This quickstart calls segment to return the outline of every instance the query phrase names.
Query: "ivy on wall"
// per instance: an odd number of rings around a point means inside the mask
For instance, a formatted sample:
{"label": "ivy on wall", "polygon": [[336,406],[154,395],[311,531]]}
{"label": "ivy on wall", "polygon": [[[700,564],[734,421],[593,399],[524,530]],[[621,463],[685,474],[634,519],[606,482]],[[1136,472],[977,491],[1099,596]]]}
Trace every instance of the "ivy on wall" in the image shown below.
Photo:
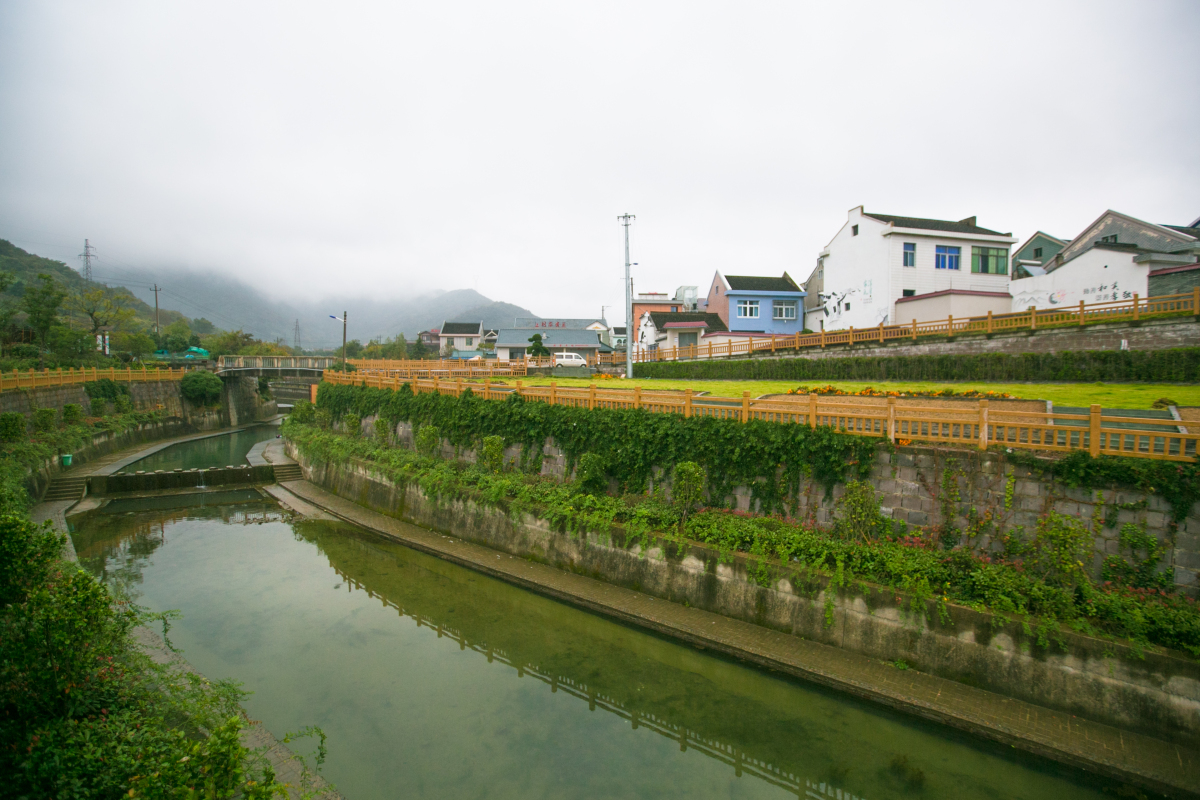
{"label": "ivy on wall", "polygon": [[406,383],[398,391],[321,383],[316,406],[338,419],[348,414],[381,416],[393,422],[406,421],[417,427],[433,425],[455,446],[472,447],[488,436],[502,436],[507,444],[522,445],[528,457],[523,460],[532,468],[540,466],[541,446],[550,438],[563,451],[571,468],[587,452],[601,458],[605,473],[628,490],[642,490],[653,477],[656,467],[670,472],[679,462],[696,462],[707,472],[710,498],[717,503],[730,496],[736,486],[747,485],[765,513],[783,513],[799,494],[802,478],[812,479],[830,492],[838,482],[867,477],[882,439],[846,435],[827,427],[813,428],[754,420],[748,422],[650,413],[639,410],[593,410],[526,401],[514,394],[504,401],[487,401],[466,390],[460,399],[431,393],[414,394]]}

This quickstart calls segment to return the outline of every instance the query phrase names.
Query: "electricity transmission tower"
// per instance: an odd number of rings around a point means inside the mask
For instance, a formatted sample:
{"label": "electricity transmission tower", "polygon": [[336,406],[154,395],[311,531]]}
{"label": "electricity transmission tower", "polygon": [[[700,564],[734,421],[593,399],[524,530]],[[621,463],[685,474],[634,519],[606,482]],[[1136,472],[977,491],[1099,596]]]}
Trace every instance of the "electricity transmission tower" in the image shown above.
{"label": "electricity transmission tower", "polygon": [[300,327],[298,317],[295,321],[294,332],[294,348],[297,352],[297,356],[301,353],[302,347],[301,349]]}
{"label": "electricity transmission tower", "polygon": [[92,266],[91,259],[95,256],[94,249],[90,244],[89,240],[85,238],[85,250],[79,256],[83,261],[83,276],[86,283],[90,284],[92,281]]}

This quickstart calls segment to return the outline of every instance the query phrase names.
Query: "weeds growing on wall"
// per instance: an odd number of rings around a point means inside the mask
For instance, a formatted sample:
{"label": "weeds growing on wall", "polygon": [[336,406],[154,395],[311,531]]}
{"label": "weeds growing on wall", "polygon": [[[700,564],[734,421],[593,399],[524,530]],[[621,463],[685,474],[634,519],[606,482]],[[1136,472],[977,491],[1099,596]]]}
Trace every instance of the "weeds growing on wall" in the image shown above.
{"label": "weeds growing on wall", "polygon": [[472,447],[486,436],[499,435],[509,444],[521,445],[531,457],[525,460],[532,467],[540,467],[541,446],[550,438],[564,452],[571,469],[586,452],[603,460],[606,476],[615,479],[624,490],[639,492],[651,482],[657,468],[669,473],[681,461],[698,463],[707,475],[709,503],[722,505],[738,485],[748,486],[763,511],[785,513],[793,506],[802,478],[809,478],[828,489],[848,479],[866,477],[883,440],[843,434],[830,428],[780,424],[754,420],[747,422],[651,413],[639,410],[592,410],[525,401],[514,393],[505,401],[485,401],[467,390],[460,399],[432,393],[413,394],[407,383],[397,391],[321,383],[316,412],[327,411],[335,420],[352,413],[360,416],[379,415],[392,422],[409,421],[418,429],[433,424],[455,447]]}
{"label": "weeds growing on wall", "polygon": [[431,449],[423,453],[382,445],[378,440],[350,437],[289,419],[283,433],[313,462],[340,464],[361,458],[398,485],[415,484],[429,497],[448,500],[467,496],[511,513],[525,511],[537,514],[561,531],[603,533],[622,526],[629,542],[692,540],[714,547],[724,560],[739,551],[751,557],[751,576],[764,586],[782,578],[792,580],[802,592],[810,581],[817,592],[821,575],[833,591],[869,582],[908,595],[913,613],[923,613],[927,600],[939,605],[954,602],[1026,620],[1046,647],[1060,623],[1086,633],[1114,635],[1140,643],[1174,648],[1200,657],[1200,608],[1192,598],[1134,587],[1094,586],[1078,566],[1082,530],[1076,520],[1050,516],[1044,519],[1027,551],[1005,559],[980,556],[963,547],[945,551],[936,535],[913,533],[883,517],[870,483],[858,483],[839,506],[833,530],[790,519],[713,508],[703,509],[683,520],[681,504],[667,502],[660,490],[609,496],[587,477],[569,484],[515,470],[505,471],[438,458]]}
{"label": "weeds growing on wall", "polygon": [[640,364],[637,368],[638,377],[678,379],[915,381],[962,382],[1095,382],[1200,383],[1200,347],[1151,351],[1143,350],[1005,354],[951,355],[895,355],[854,357],[759,359],[727,361],[722,360]]}

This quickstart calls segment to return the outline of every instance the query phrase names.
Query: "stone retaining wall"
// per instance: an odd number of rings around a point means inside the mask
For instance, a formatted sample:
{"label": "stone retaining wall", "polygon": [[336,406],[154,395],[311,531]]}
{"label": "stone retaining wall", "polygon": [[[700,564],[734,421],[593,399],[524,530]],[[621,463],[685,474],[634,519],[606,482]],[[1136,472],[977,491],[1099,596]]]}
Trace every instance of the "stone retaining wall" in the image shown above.
{"label": "stone retaining wall", "polygon": [[[1032,535],[1040,518],[1050,511],[1079,519],[1095,531],[1092,562],[1086,566],[1093,579],[1099,580],[1105,556],[1123,554],[1119,545],[1120,529],[1127,523],[1143,526],[1168,552],[1158,570],[1170,572],[1175,587],[1194,596],[1200,593],[1200,503],[1195,504],[1182,522],[1173,523],[1170,504],[1159,494],[1122,489],[1093,490],[1074,488],[1022,466],[1011,464],[1000,453],[979,450],[905,446],[895,448],[894,454],[879,450],[869,478],[878,494],[883,513],[890,518],[923,528],[944,526],[948,519],[962,534],[962,542],[981,553],[998,553],[1002,548],[1000,534],[1020,528]],[[832,524],[834,505],[846,489],[838,484],[829,498],[817,483],[803,483],[796,516],[824,525]],[[551,441],[544,443],[541,474],[564,480],[572,479],[564,452]],[[749,487],[737,487],[731,500],[739,510],[756,511]],[[444,440],[442,457],[475,462],[474,450],[458,451]],[[395,434],[401,446],[413,448],[413,432],[410,423],[400,423]],[[505,459],[513,464],[520,461],[520,447],[509,447]],[[363,420],[364,435],[371,435],[374,416]],[[670,496],[670,479],[660,473],[659,482]]]}
{"label": "stone retaining wall", "polygon": [[1180,654],[1147,652],[1141,659],[1128,645],[1062,632],[1044,648],[1022,625],[962,607],[927,602],[913,610],[910,599],[888,589],[858,585],[831,590],[828,579],[803,575],[781,564],[771,564],[765,575],[741,554],[722,558],[714,548],[659,540],[644,551],[641,543],[627,541],[623,533],[574,535],[553,531],[546,522],[527,514],[518,519],[474,501],[435,502],[413,485],[399,487],[364,462],[341,465],[310,462],[288,441],[287,450],[311,481],[345,498],[388,515],[497,549],[670,600],[888,661],[903,662],[919,670],[1090,719],[1192,744],[1200,737],[1200,663]]}

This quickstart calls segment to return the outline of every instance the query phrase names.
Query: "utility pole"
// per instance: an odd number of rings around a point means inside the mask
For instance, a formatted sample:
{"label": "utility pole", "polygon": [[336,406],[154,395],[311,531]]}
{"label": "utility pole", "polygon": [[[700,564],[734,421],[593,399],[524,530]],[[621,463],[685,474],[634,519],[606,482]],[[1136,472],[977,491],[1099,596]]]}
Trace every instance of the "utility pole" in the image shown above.
{"label": "utility pole", "polygon": [[633,379],[633,369],[632,348],[634,340],[634,320],[632,320],[631,266],[629,244],[629,227],[636,217],[627,213],[617,218],[625,228],[625,277],[626,321],[626,379]]}
{"label": "utility pole", "polygon": [[92,267],[91,260],[94,255],[94,249],[90,244],[89,240],[85,238],[85,247],[84,252],[80,254],[84,264],[83,275],[84,279],[87,284],[91,284],[92,280]]}
{"label": "utility pole", "polygon": [[160,288],[155,284],[153,285],[153,289],[155,296],[155,332],[156,336],[160,334],[159,315],[159,308],[158,295]]}
{"label": "utility pole", "polygon": [[343,322],[343,337],[342,360],[342,371],[344,375],[346,372],[346,327],[348,315],[348,311],[344,311],[342,320]]}

